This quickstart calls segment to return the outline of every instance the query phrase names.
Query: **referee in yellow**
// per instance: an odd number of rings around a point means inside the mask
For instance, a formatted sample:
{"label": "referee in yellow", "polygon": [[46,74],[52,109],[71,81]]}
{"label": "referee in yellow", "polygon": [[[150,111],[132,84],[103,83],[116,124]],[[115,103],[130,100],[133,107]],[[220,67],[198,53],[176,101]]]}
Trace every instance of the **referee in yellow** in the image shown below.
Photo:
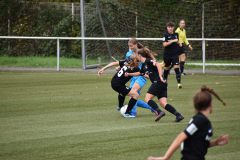
{"label": "referee in yellow", "polygon": [[176,30],[175,33],[178,33],[179,40],[179,44],[180,48],[179,53],[180,69],[182,75],[187,75],[184,72],[184,66],[186,58],[185,47],[186,46],[191,50],[193,50],[192,46],[189,43],[186,36],[185,24],[185,20],[183,19],[182,18],[179,22],[179,26]]}

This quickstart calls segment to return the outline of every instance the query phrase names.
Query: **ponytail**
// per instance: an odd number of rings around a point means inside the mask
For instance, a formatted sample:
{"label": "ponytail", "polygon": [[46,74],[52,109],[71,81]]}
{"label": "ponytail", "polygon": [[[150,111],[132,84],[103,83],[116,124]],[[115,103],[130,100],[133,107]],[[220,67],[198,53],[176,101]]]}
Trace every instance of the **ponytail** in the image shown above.
{"label": "ponytail", "polygon": [[148,58],[155,59],[155,57],[152,51],[146,47],[143,48],[138,50],[138,54],[139,54],[143,57]]}
{"label": "ponytail", "polygon": [[214,95],[225,107],[226,104],[214,90],[204,85],[205,86],[202,86],[200,91],[193,97],[193,101],[195,109],[198,111],[204,110],[210,106],[212,102],[212,96],[210,95]]}
{"label": "ponytail", "polygon": [[226,106],[226,104],[216,92],[212,89],[204,85],[204,86],[201,87],[201,91],[204,92],[208,92],[213,95],[225,106]]}

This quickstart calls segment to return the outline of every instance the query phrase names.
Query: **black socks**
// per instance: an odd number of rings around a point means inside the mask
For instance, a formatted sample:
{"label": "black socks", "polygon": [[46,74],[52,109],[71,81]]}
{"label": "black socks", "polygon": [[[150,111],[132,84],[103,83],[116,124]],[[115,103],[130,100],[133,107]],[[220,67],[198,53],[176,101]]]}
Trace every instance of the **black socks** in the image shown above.
{"label": "black socks", "polygon": [[153,109],[159,113],[162,112],[159,108],[157,104],[152,100],[149,100],[148,103],[148,105],[152,107]]}
{"label": "black socks", "polygon": [[118,97],[118,99],[119,105],[118,105],[120,109],[123,105],[125,100],[125,96],[123,96],[119,94]]}
{"label": "black socks", "polygon": [[175,68],[174,70],[176,74],[176,79],[178,83],[181,83],[181,74],[179,68]]}
{"label": "black socks", "polygon": [[165,109],[169,112],[176,116],[179,114],[174,107],[169,104],[166,104]]}
{"label": "black socks", "polygon": [[185,62],[183,61],[181,61],[180,64],[180,69],[181,73],[184,73],[184,66]]}
{"label": "black socks", "polygon": [[131,111],[135,105],[137,101],[137,100],[133,98],[132,97],[129,101],[127,109],[125,113],[126,114],[130,114]]}

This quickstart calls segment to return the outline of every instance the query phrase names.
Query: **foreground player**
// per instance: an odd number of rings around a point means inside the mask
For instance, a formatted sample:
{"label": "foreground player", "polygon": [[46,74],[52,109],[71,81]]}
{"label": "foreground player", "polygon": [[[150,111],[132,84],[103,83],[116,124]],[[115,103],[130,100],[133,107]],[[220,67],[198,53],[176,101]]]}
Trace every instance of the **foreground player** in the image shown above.
{"label": "foreground player", "polygon": [[174,23],[170,22],[168,22],[166,28],[167,26],[167,32],[164,34],[163,41],[164,52],[163,57],[165,65],[164,74],[164,79],[167,80],[170,70],[171,65],[173,65],[175,73],[176,73],[176,79],[178,83],[178,87],[179,89],[182,88],[181,79],[181,74],[179,68],[179,49],[178,38],[178,34],[176,33],[174,33]]}
{"label": "foreground player", "polygon": [[115,62],[112,62],[104,67],[98,71],[98,75],[100,75],[108,68],[119,65],[120,66],[120,70],[113,76],[111,83],[112,89],[119,93],[120,95],[124,97],[127,95],[131,97],[130,101],[129,99],[128,107],[126,111],[123,115],[125,118],[133,118],[136,116],[132,115],[131,116],[131,111],[134,106],[136,103],[139,96],[139,94],[134,90],[127,87],[126,84],[131,78],[132,77],[126,77],[124,76],[125,72],[130,72],[130,73],[139,71],[138,64],[136,57],[132,56],[131,59],[128,59]]}
{"label": "foreground player", "polygon": [[185,118],[178,112],[176,110],[173,106],[167,103],[167,84],[163,78],[162,75],[162,68],[161,64],[152,59],[151,58],[151,51],[148,49],[144,47],[144,48],[138,50],[138,59],[143,63],[142,68],[140,72],[132,73],[125,73],[125,76],[136,76],[143,75],[149,77],[152,84],[149,89],[145,97],[145,101],[155,110],[158,111],[159,114],[155,120],[156,121],[160,120],[164,115],[165,117],[165,113],[159,109],[158,105],[152,100],[156,95],[158,99],[161,106],[162,107],[169,112],[176,116],[176,122],[179,122]]}
{"label": "foreground player", "polygon": [[182,18],[179,22],[179,26],[176,30],[175,33],[177,33],[179,38],[179,44],[180,48],[179,53],[180,69],[182,75],[187,75],[184,72],[184,67],[186,59],[186,55],[185,46],[186,46],[191,50],[193,50],[192,46],[190,44],[187,39],[186,35],[185,24],[185,20],[183,19]]}
{"label": "foreground player", "polygon": [[211,123],[208,118],[210,114],[211,114],[213,109],[212,102],[212,95],[213,95],[225,105],[226,105],[222,99],[211,89],[205,86],[203,86],[199,92],[197,92],[193,99],[193,101],[194,107],[197,113],[190,121],[186,129],[178,135],[171,145],[168,150],[163,157],[149,157],[148,160],[169,160],[174,153],[179,147],[181,144],[182,156],[181,160],[204,160],[206,154],[209,147],[219,146],[227,144],[229,140],[229,136],[227,135],[223,135],[219,137],[215,140],[211,140],[212,135],[213,135]]}

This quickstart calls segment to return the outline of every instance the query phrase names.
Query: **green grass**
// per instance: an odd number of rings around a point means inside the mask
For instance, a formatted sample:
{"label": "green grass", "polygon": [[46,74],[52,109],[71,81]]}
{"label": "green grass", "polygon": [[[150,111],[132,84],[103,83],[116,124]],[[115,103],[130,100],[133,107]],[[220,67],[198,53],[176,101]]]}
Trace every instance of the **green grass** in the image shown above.
{"label": "green grass", "polygon": [[[48,68],[52,68],[56,67],[56,63],[57,63],[56,57],[32,57],[34,56],[25,57],[27,56],[19,57],[0,56],[0,66],[5,67],[32,67],[36,68],[41,67]],[[71,58],[61,57],[60,60],[60,67],[63,68],[82,68],[82,60],[77,58]],[[240,70],[240,67],[238,66],[206,66],[206,69],[228,70]],[[207,60],[207,63],[240,63],[240,61],[238,60]],[[88,57],[87,64],[89,65],[93,64],[97,64],[98,62],[97,58],[93,59],[94,58],[89,59]],[[202,67],[200,66],[196,66],[190,65],[186,63],[186,69],[202,69]],[[195,62],[201,63],[200,59],[195,61],[190,60],[186,62],[192,63],[197,63]],[[107,60],[103,60],[104,62]]]}
{"label": "green grass", "polygon": [[[9,67],[33,67],[35,68],[40,67],[51,68],[56,67],[57,61],[56,57],[35,57],[31,56],[27,57],[26,56],[20,57],[16,57],[0,56],[0,66]],[[82,60],[77,58],[72,58],[60,57],[60,67],[67,68],[82,68]],[[88,60],[88,64],[96,64],[97,62],[97,60],[91,59],[92,60]]]}
{"label": "green grass", "polygon": [[[210,116],[214,129],[214,138],[221,134],[227,133],[230,134],[230,143],[223,147],[210,148],[207,157],[208,160],[240,160],[240,152],[239,148],[240,144],[240,112],[239,101],[240,93],[239,89],[240,76],[191,75],[183,77],[183,85],[185,87],[181,90],[176,89],[176,82],[174,76],[170,74],[169,89],[169,103],[173,104],[176,108],[184,114],[185,120],[180,123],[173,122],[174,117],[168,113],[159,123],[154,123],[154,116],[147,110],[139,109],[137,119],[123,119],[115,109],[117,102],[117,94],[111,89],[110,84],[111,75],[106,75],[100,78],[94,74],[80,73],[68,73],[64,72],[56,73],[46,73],[40,72],[36,73],[26,72],[0,72],[0,160],[7,160],[80,160],[142,160],[151,155],[162,155],[176,135],[186,127],[188,121],[194,113],[192,105],[192,96],[201,85],[205,84],[214,88],[229,105],[224,108],[216,99],[214,102],[214,113]],[[180,157],[179,149],[174,156],[174,160]],[[144,96],[150,82],[142,91]]]}

